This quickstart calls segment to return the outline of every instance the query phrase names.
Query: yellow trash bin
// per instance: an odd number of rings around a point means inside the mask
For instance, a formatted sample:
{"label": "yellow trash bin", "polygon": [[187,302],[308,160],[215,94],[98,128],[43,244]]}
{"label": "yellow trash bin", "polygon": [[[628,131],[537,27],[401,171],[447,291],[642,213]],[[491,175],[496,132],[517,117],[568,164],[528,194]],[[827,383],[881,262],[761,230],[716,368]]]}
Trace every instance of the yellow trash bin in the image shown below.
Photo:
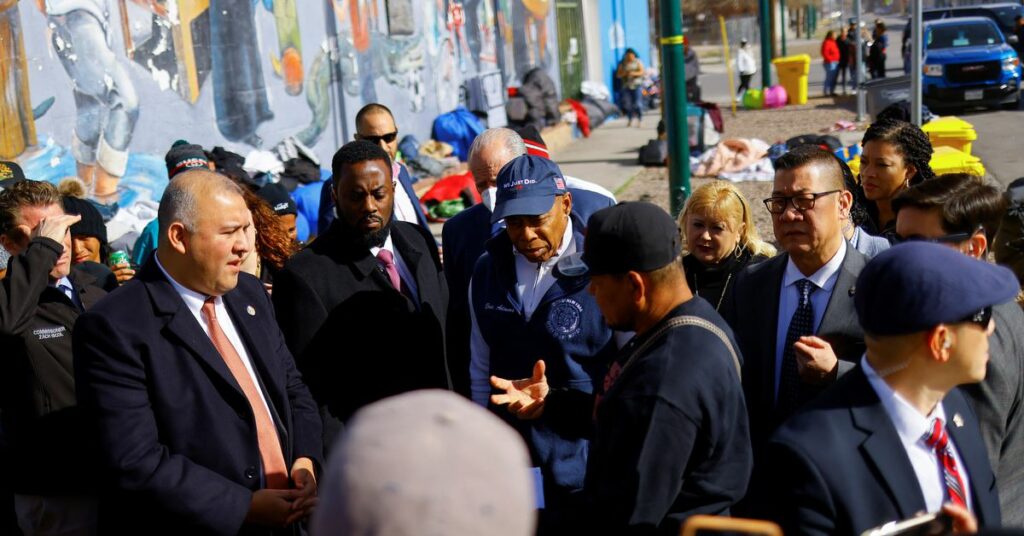
{"label": "yellow trash bin", "polygon": [[808,79],[811,57],[805,54],[777,58],[772,61],[776,68],[779,82],[786,90],[790,104],[806,104],[808,95]]}
{"label": "yellow trash bin", "polygon": [[980,176],[984,176],[986,171],[980,159],[964,152],[947,146],[934,147],[934,152],[930,162],[930,166],[936,175],[940,175],[950,173],[966,173]]}
{"label": "yellow trash bin", "polygon": [[[967,173],[982,176],[986,173],[985,167],[979,158],[948,146],[934,147],[933,155],[930,161],[930,166],[937,175],[949,173]],[[858,176],[860,172],[860,157],[858,156],[847,163],[854,175]]]}
{"label": "yellow trash bin", "polygon": [[972,154],[972,142],[977,139],[977,134],[972,124],[954,116],[947,116],[935,119],[922,126],[922,130],[927,133],[934,148],[950,147],[968,154]]}

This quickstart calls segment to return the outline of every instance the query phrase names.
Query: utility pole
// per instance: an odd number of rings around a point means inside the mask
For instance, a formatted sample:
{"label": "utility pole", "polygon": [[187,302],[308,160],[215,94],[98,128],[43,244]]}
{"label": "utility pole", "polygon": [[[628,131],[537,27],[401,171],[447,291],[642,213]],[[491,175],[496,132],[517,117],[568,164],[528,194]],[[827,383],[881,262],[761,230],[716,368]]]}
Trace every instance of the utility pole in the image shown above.
{"label": "utility pole", "polygon": [[761,64],[762,86],[764,90],[771,86],[771,51],[772,47],[770,21],[771,21],[770,4],[770,0],[759,0],[759,4],[761,55]]}
{"label": "utility pole", "polygon": [[787,56],[786,31],[787,33],[787,14],[785,0],[779,0],[781,27],[781,56]]}
{"label": "utility pole", "polygon": [[681,212],[686,199],[690,193],[690,164],[686,87],[685,62],[683,44],[682,11],[681,0],[660,0],[660,39],[663,73],[664,111],[668,141],[669,198],[671,214],[675,217]]}
{"label": "utility pole", "polygon": [[911,23],[911,68],[910,72],[911,82],[911,122],[920,127],[922,123],[922,51],[923,36],[922,11],[922,0],[913,0]]}
{"label": "utility pole", "polygon": [[864,121],[866,110],[866,96],[863,87],[865,73],[863,72],[862,68],[864,64],[862,35],[861,28],[862,6],[862,0],[855,0],[855,13],[856,57],[855,77],[856,79],[855,88],[857,91],[857,113],[856,120],[860,122]]}

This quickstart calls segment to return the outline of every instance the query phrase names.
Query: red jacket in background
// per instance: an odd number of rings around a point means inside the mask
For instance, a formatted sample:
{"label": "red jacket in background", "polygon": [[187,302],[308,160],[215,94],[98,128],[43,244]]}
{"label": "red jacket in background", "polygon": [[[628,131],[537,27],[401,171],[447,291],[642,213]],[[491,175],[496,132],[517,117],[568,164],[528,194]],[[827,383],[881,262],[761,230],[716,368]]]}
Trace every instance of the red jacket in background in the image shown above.
{"label": "red jacket in background", "polygon": [[822,57],[825,62],[838,62],[840,58],[840,52],[837,43],[835,39],[825,39],[822,44],[821,53]]}

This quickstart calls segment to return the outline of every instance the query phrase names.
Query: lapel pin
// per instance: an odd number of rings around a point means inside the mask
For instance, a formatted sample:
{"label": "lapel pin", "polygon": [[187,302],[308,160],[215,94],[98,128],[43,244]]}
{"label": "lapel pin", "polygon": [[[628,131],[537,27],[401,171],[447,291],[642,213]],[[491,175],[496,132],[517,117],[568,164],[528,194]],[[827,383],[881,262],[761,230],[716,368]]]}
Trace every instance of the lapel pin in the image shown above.
{"label": "lapel pin", "polygon": [[255,308],[253,306],[249,305],[246,310],[247,310],[247,313],[251,316],[255,316],[256,312]]}
{"label": "lapel pin", "polygon": [[849,296],[852,297],[855,295],[855,286],[854,286],[850,288],[848,292]]}
{"label": "lapel pin", "polygon": [[962,416],[958,413],[956,413],[953,417],[953,422],[955,426],[959,428],[964,426],[964,424]]}

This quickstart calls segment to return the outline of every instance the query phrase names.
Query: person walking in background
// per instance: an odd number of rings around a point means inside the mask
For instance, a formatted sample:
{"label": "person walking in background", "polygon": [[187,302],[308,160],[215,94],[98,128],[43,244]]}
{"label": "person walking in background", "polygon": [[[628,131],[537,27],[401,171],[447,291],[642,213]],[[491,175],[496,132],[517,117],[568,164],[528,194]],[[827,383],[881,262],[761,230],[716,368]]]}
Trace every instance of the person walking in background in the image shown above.
{"label": "person walking in background", "polygon": [[875,22],[875,28],[873,34],[873,42],[870,49],[869,60],[869,71],[873,79],[886,77],[886,66],[888,39],[886,24],[880,20]]}
{"label": "person walking in background", "polygon": [[836,83],[841,86],[844,96],[847,91],[847,72],[851,59],[850,49],[848,46],[848,30],[844,27],[836,40],[836,44],[839,52],[839,58],[836,76]]}
{"label": "person walking in background", "polygon": [[620,104],[627,118],[627,127],[632,125],[634,114],[637,120],[637,127],[640,127],[640,121],[642,116],[641,103],[641,90],[644,74],[644,66],[633,48],[628,48],[618,66],[616,72],[616,77],[620,82]]}
{"label": "person walking in background", "polygon": [[857,63],[857,28],[856,24],[851,23],[848,27],[846,33],[846,39],[840,42],[839,45],[846,48],[848,59],[847,67],[853,96],[857,94],[859,81],[861,78],[861,70],[862,66]]}
{"label": "person walking in background", "polygon": [[835,95],[835,86],[840,58],[840,53],[835,36],[835,32],[830,30],[827,34],[821,46],[821,54],[825,71],[825,78],[823,92],[824,96]]}
{"label": "person walking in background", "polygon": [[740,47],[737,56],[737,68],[740,78],[740,84],[737,92],[737,96],[742,95],[743,92],[750,88],[750,82],[752,78],[757,71],[757,67],[753,56],[750,50],[747,39],[743,38],[740,42]]}

